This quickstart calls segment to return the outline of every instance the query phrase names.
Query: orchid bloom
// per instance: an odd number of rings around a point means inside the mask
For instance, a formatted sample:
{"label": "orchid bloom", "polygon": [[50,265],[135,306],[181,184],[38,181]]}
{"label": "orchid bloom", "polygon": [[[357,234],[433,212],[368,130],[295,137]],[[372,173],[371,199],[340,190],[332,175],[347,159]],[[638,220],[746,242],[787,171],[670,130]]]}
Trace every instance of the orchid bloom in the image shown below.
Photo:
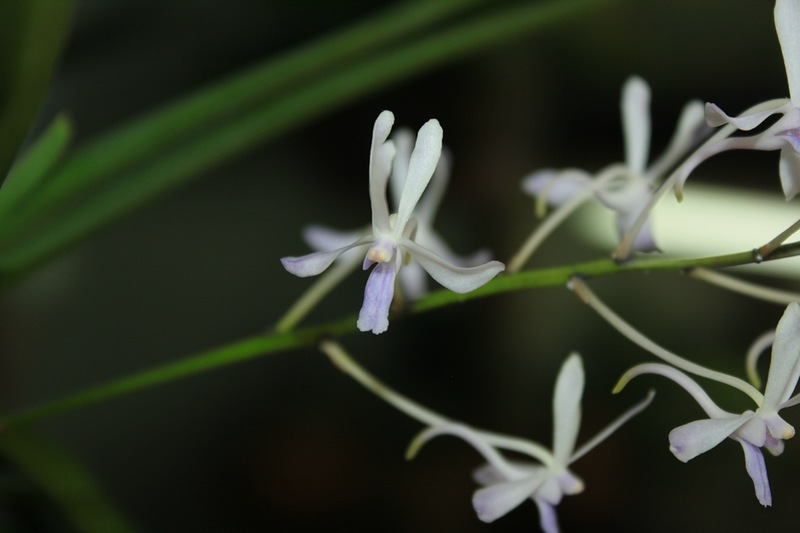
{"label": "orchid bloom", "polygon": [[394,293],[395,277],[409,255],[438,282],[448,289],[461,293],[469,292],[483,285],[504,269],[503,263],[492,261],[473,267],[459,267],[450,263],[429,249],[416,242],[417,220],[411,215],[429,182],[439,161],[442,148],[442,128],[434,118],[420,128],[408,165],[407,173],[396,213],[390,216],[386,195],[387,186],[396,149],[393,142],[387,140],[395,118],[391,112],[383,111],[376,120],[373,131],[370,163],[369,188],[372,211],[372,224],[370,233],[358,237],[351,243],[330,251],[321,251],[298,257],[285,257],[280,260],[287,271],[300,277],[315,276],[324,271],[344,252],[357,247],[368,247],[363,263],[364,270],[374,265],[367,282],[364,299],[357,323],[359,329],[377,334],[387,331],[389,309]]}
{"label": "orchid bloom", "polygon": [[[727,150],[742,149],[769,151],[780,150],[779,174],[784,195],[788,201],[800,192],[800,3],[796,0],[777,0],[774,9],[775,26],[782,51],[789,88],[790,98],[775,99],[755,105],[736,117],[729,116],[713,103],[706,103],[706,120],[711,127],[724,126],[685,161],[675,172],[675,194],[680,200],[683,186],[689,175],[699,164],[714,155]],[[752,131],[774,114],[783,115],[776,122],[761,132],[751,136],[731,137],[737,130]]]}
{"label": "orchid bloom", "polygon": [[[621,237],[628,231],[647,206],[657,181],[668,168],[676,163],[695,143],[703,126],[702,104],[696,101],[689,102],[683,109],[676,131],[665,152],[648,167],[647,163],[651,132],[649,109],[651,96],[649,87],[643,79],[634,75],[624,83],[621,100],[621,110],[625,150],[625,162],[607,167],[594,176],[580,169],[568,169],[560,171],[549,169],[536,172],[523,179],[523,190],[552,205],[563,206],[583,193],[587,199],[593,193],[600,202],[617,213],[616,230]],[[654,251],[658,249],[652,234],[651,222],[649,216],[636,238],[632,248],[641,251]]]}
{"label": "orchid bloom", "polygon": [[[800,304],[793,302],[787,308],[776,329],[772,349],[770,366],[764,394],[760,394],[756,389],[744,391],[756,400],[756,411],[748,410],[740,414],[730,413],[717,406],[699,385],[684,373],[669,365],[654,363],[638,365],[627,371],[620,379],[615,392],[620,390],[633,378],[644,373],[654,373],[670,378],[691,394],[709,417],[689,423],[674,429],[669,434],[670,450],[679,460],[686,462],[713,448],[728,437],[739,442],[744,452],[746,469],[753,481],[757,499],[764,506],[772,505],[771,494],[763,455],[760,448],[764,447],[774,456],[780,455],[784,447],[783,441],[794,436],[796,430],[778,414],[780,410],[800,403],[800,394],[792,396],[800,374]],[[755,367],[755,360],[750,360],[748,365]]]}
{"label": "orchid bloom", "polygon": [[[475,491],[472,502],[479,519],[485,522],[491,522],[503,516],[530,497],[539,508],[541,529],[547,533],[559,532],[555,509],[564,495],[578,494],[584,490],[584,482],[569,470],[569,466],[604,440],[631,418],[643,410],[652,400],[653,393],[626,412],[581,448],[574,450],[581,419],[580,404],[585,381],[583,365],[579,354],[572,354],[563,364],[557,379],[553,399],[554,434],[552,452],[537,443],[477,430],[462,424],[448,423],[432,426],[418,435],[411,444],[407,456],[412,458],[429,439],[441,435],[452,435],[460,437],[469,443],[489,462],[473,473],[474,480],[485,487]],[[528,455],[542,464],[522,463],[507,460],[498,450],[502,448]]]}
{"label": "orchid bloom", "polygon": [[[477,266],[490,260],[490,253],[483,249],[465,257],[455,254],[433,228],[435,218],[449,179],[452,158],[444,147],[428,187],[413,211],[417,224],[414,241],[421,246],[428,249],[448,262],[459,267]],[[392,134],[390,140],[394,143],[396,151],[389,180],[390,196],[394,210],[398,209],[399,201],[408,172],[408,168],[414,144],[414,134],[409,130],[403,127]],[[304,228],[303,235],[305,241],[315,251],[321,251],[337,249],[345,246],[368,233],[368,229],[341,231],[318,225],[312,225]],[[410,261],[401,268],[398,273],[399,287],[404,297],[413,301],[425,295],[428,291],[424,271],[416,261]],[[338,260],[349,260],[354,270],[359,263],[358,256],[351,250],[341,255]]]}

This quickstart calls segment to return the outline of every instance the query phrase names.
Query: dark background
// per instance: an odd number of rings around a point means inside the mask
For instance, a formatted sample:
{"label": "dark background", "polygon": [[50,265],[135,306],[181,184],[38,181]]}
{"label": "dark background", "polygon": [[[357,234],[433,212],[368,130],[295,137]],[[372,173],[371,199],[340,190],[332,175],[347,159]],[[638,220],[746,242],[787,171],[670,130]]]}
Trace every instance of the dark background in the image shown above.
{"label": "dark background", "polygon": [[[369,95],[207,174],[203,179],[142,209],[46,266],[2,297],[2,398],[7,406],[20,408],[258,333],[273,323],[310,283],[283,272],[278,258],[307,252],[299,234],[311,222],[347,229],[369,221],[367,170],[371,125],[381,109],[392,109],[399,123],[416,129],[431,116],[439,119],[456,160],[450,188],[437,227],[459,253],[489,245],[500,260],[508,259],[534,226],[530,199],[519,193],[519,178],[536,168],[576,166],[592,171],[623,158],[618,102],[621,85],[631,73],[645,77],[653,89],[654,154],[667,143],[681,107],[690,97],[713,101],[732,112],[788,93],[769,3],[746,0],[628,0],[475,55]],[[422,426],[375,398],[333,368],[316,349],[304,349],[268,356],[59,416],[36,425],[86,465],[129,519],[144,531],[254,531],[275,530],[424,531],[537,530],[539,516],[530,502],[490,526],[480,523],[471,507],[471,471],[482,459],[462,441],[435,439],[410,463],[403,460],[404,447]],[[665,531],[764,530],[793,524],[799,491],[800,450],[791,440],[782,458],[767,457],[775,507],[765,510],[758,504],[738,445],[729,441],[684,466],[668,452],[667,435],[671,428],[704,416],[687,393],[660,377],[641,377],[617,398],[608,393],[627,367],[654,359],[613,331],[564,288],[496,296],[392,322],[387,334],[350,336],[342,342],[358,359],[385,382],[434,410],[477,426],[550,444],[552,386],[560,364],[572,350],[583,354],[588,378],[580,443],[584,442],[654,386],[659,392],[650,409],[573,467],[588,485],[585,494],[565,499],[557,510],[564,530]],[[41,120],[66,109],[76,122],[78,142],[339,25],[359,19],[386,2],[226,1],[183,2],[86,0],[82,4]],[[741,376],[748,343],[777,323],[783,309],[725,293],[674,273],[621,276],[592,284],[607,302],[664,346],[698,362]],[[777,154],[729,154],[699,170],[698,181],[744,184],[778,191]],[[358,311],[366,275],[350,276],[307,320],[314,324]],[[544,246],[531,265],[544,266],[607,256],[609,250],[588,249],[564,230]],[[730,411],[751,408],[742,394],[711,385],[711,395]],[[33,506],[43,531],[66,531],[53,507],[41,502]]]}

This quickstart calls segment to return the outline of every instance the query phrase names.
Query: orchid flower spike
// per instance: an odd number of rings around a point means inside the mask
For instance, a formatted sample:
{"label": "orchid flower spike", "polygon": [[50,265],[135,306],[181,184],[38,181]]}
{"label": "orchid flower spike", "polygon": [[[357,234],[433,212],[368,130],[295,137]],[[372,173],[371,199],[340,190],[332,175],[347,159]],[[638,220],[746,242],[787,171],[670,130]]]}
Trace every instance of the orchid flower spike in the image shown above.
{"label": "orchid flower spike", "polygon": [[[569,470],[569,466],[608,437],[622,425],[649,405],[654,393],[627,411],[581,448],[574,450],[581,419],[581,400],[585,379],[582,361],[578,354],[571,354],[562,366],[557,379],[553,399],[554,438],[552,452],[537,443],[477,430],[459,423],[444,423],[430,427],[418,435],[410,445],[406,457],[412,458],[427,441],[439,435],[452,435],[460,437],[473,446],[486,460],[487,464],[474,472],[473,478],[484,487],[475,491],[472,502],[479,519],[485,522],[491,522],[503,516],[530,497],[537,506],[540,516],[540,527],[547,533],[559,532],[555,509],[564,495],[578,494],[584,490],[584,482]],[[499,451],[500,448],[528,455],[541,464],[510,462]]]}
{"label": "orchid flower spike", "polygon": [[[713,103],[706,103],[706,120],[711,127],[724,126],[676,169],[674,176],[674,190],[678,199],[682,198],[683,187],[691,172],[704,161],[714,155],[727,150],[742,149],[769,151],[780,150],[779,174],[784,195],[788,201],[800,192],[800,53],[800,3],[796,0],[777,0],[774,9],[775,25],[783,56],[789,89],[790,98],[775,99],[755,105],[736,117],[729,116]],[[777,114],[782,115],[775,123],[759,133],[749,136],[731,137],[737,130],[750,131],[764,123],[770,117]]]}
{"label": "orchid flower spike", "polygon": [[[778,414],[780,410],[800,403],[800,395],[792,395],[800,375],[800,304],[793,302],[788,306],[775,331],[769,371],[765,391],[754,411],[748,410],[740,414],[730,413],[717,406],[700,386],[686,374],[671,366],[658,363],[642,364],[628,370],[620,379],[613,392],[619,392],[632,378],[645,373],[659,374],[672,379],[692,395],[709,417],[686,424],[672,430],[669,435],[670,450],[679,460],[686,462],[716,446],[728,437],[736,441],[743,447],[746,470],[753,481],[757,499],[763,506],[770,506],[772,502],[770,489],[763,455],[760,448],[764,447],[774,456],[780,455],[784,448],[784,440],[794,437],[795,429]],[[750,360],[747,365],[755,367],[755,361]],[[751,354],[761,352],[751,350]]]}
{"label": "orchid flower spike", "polygon": [[[622,237],[631,227],[647,206],[657,181],[696,144],[704,128],[702,105],[699,101],[689,102],[683,109],[676,131],[665,152],[647,167],[651,130],[649,108],[651,96],[649,86],[641,77],[633,76],[624,83],[620,105],[625,145],[625,163],[608,166],[593,176],[582,170],[572,169],[557,171],[549,169],[536,172],[523,179],[523,190],[549,204],[571,211],[584,200],[594,195],[604,205],[616,213],[617,232]],[[636,238],[632,248],[639,251],[654,251],[658,249],[652,234],[651,222],[648,216]],[[541,203],[539,211],[544,211]]]}
{"label": "orchid flower spike", "polygon": [[377,334],[387,331],[389,308],[394,294],[395,278],[408,255],[444,287],[459,293],[469,292],[485,284],[505,268],[502,263],[495,261],[472,267],[459,267],[442,258],[435,252],[417,242],[418,222],[413,213],[441,158],[443,129],[434,118],[420,128],[414,148],[409,158],[406,175],[396,213],[390,216],[386,191],[396,151],[394,142],[387,140],[394,121],[393,113],[384,110],[379,116],[374,125],[370,161],[369,188],[372,211],[371,230],[359,236],[352,235],[354,241],[329,251],[321,251],[298,257],[285,257],[280,260],[287,271],[300,277],[315,276],[326,270],[339,256],[351,249],[368,247],[362,264],[364,271],[374,265],[367,282],[364,300],[357,323],[359,329]]}

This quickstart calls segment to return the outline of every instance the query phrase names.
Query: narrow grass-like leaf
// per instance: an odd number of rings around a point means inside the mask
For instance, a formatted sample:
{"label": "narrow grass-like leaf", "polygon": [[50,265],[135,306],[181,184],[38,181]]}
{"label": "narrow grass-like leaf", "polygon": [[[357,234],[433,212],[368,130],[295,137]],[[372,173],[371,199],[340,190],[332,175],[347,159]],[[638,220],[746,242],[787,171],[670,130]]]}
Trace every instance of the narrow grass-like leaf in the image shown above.
{"label": "narrow grass-like leaf", "polygon": [[62,49],[71,23],[74,6],[74,0],[3,0],[0,4],[0,177],[5,175],[30,128],[46,92],[58,58]]}
{"label": "narrow grass-like leaf", "polygon": [[[159,109],[103,135],[78,150],[48,181],[48,187],[31,202],[15,222],[14,227],[39,217],[45,217],[66,204],[83,192],[114,177],[116,173],[171,150],[176,145],[201,132],[213,134],[219,121],[225,121],[236,115],[243,115],[255,106],[263,105],[276,95],[300,84],[312,84],[314,80],[327,72],[335,72],[350,60],[368,54],[412,32],[418,31],[487,0],[412,0],[389,8],[350,27],[335,31],[278,57],[190,95],[166,107]],[[0,226],[0,236],[7,233]]]}
{"label": "narrow grass-like leaf", "polygon": [[58,447],[26,429],[19,429],[4,433],[0,439],[0,452],[32,479],[53,502],[60,508],[75,530],[85,533],[123,533],[135,531],[114,506],[109,502],[96,482],[86,470],[72,457]]}
{"label": "narrow grass-like leaf", "polygon": [[11,209],[17,205],[37,187],[43,178],[60,159],[67,147],[71,134],[71,125],[66,116],[61,115],[56,118],[44,133],[40,137],[33,146],[29,148],[15,164],[0,187],[0,219]]}
{"label": "narrow grass-like leaf", "polygon": [[[552,1],[530,4],[525,3],[468,21],[448,30],[362,61],[329,75],[320,81],[273,100],[268,104],[215,126],[129,173],[124,174],[111,186],[76,206],[65,214],[51,219],[46,225],[33,228],[34,232],[17,234],[14,243],[5,242],[0,257],[0,285],[5,283],[113,220],[131,211],[146,201],[171,190],[209,169],[258,144],[285,132],[371,91],[491,45],[496,45],[535,29],[603,4],[608,0],[575,0],[570,2]],[[89,171],[94,161],[90,158],[80,158],[79,164]]]}

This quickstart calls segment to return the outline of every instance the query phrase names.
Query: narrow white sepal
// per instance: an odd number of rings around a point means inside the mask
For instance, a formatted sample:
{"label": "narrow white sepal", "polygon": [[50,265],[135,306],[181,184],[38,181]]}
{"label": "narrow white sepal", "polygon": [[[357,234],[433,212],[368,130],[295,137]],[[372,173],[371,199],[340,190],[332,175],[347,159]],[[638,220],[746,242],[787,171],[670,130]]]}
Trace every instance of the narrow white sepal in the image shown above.
{"label": "narrow white sepal", "polygon": [[489,523],[503,516],[527,499],[548,479],[546,474],[538,476],[533,476],[497,484],[476,490],[471,501],[479,519],[484,522]]}
{"label": "narrow white sepal", "polygon": [[394,143],[386,142],[394,122],[394,115],[389,111],[383,111],[377,118],[373,128],[373,132],[370,155],[369,180],[369,189],[372,214],[372,225],[375,233],[390,231],[389,216],[389,210],[386,195],[387,182],[390,174],[392,161],[395,154]]}
{"label": "narrow white sepal", "polygon": [[770,365],[765,392],[763,407],[776,409],[790,398],[796,386],[800,373],[800,304],[792,302],[787,307],[777,326],[772,351]]}
{"label": "narrow white sepal", "polygon": [[553,418],[554,422],[553,453],[556,463],[562,465],[567,465],[574,450],[581,419],[581,401],[585,380],[585,376],[582,361],[578,354],[573,353],[564,362],[558,375],[553,396]]}
{"label": "narrow white sepal", "polygon": [[422,126],[418,133],[415,146],[409,162],[408,172],[401,195],[398,208],[395,230],[402,232],[422,194],[429,182],[438,163],[442,148],[443,131],[437,120],[431,119]]}
{"label": "narrow white sepal", "polygon": [[753,417],[753,413],[749,414],[726,418],[713,418],[698,420],[675,428],[669,434],[670,451],[682,462],[686,462],[711,449],[730,436]]}
{"label": "narrow white sepal", "polygon": [[342,254],[348,250],[353,248],[371,243],[374,239],[371,235],[362,238],[348,245],[335,250],[329,251],[316,252],[302,256],[296,257],[287,257],[281,258],[281,263],[287,271],[299,277],[306,277],[318,275],[325,270]]}
{"label": "narrow white sepal", "polygon": [[621,103],[626,165],[638,174],[644,174],[649,153],[651,126],[649,109],[651,96],[649,87],[643,79],[637,76],[633,76],[627,80],[623,87]]}
{"label": "narrow white sepal", "polygon": [[796,0],[777,0],[775,5],[774,14],[775,25],[783,56],[791,100],[794,106],[800,107],[800,3]]}
{"label": "narrow white sepal", "polygon": [[400,243],[422,267],[439,283],[448,289],[458,293],[466,293],[472,291],[485,284],[505,269],[505,265],[497,261],[491,261],[482,265],[473,267],[458,267],[447,262],[430,251],[407,239],[403,239]]}

